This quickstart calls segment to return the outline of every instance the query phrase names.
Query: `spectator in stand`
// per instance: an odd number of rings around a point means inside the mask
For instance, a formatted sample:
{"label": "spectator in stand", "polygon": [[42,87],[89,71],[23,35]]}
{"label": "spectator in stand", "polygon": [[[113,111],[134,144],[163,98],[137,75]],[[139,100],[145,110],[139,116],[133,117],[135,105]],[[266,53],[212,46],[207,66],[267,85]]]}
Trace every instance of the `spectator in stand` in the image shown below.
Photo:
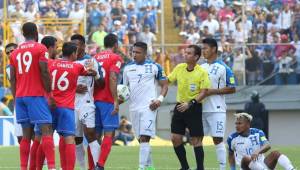
{"label": "spectator in stand", "polygon": [[232,33],[232,38],[235,39],[235,43],[242,43],[247,41],[248,37],[247,33],[242,30],[242,23],[238,22],[240,23],[236,23],[236,28],[235,32]]}
{"label": "spectator in stand", "polygon": [[292,28],[291,30],[292,23],[292,19],[293,13],[290,9],[289,5],[287,4],[285,4],[282,11],[280,12],[278,17],[278,21],[281,31],[281,33],[286,34],[288,34],[291,40],[292,40],[293,36],[292,38]]}
{"label": "spectator in stand", "polygon": [[276,43],[275,39],[277,38],[274,39],[274,36],[279,37],[280,37],[280,34],[277,30],[275,26],[272,26],[267,34],[267,43],[270,43],[268,44],[272,43]]}
{"label": "spectator in stand", "polygon": [[261,60],[258,56],[258,52],[256,51],[253,52],[249,51],[251,52],[249,58],[247,58],[245,62],[246,64],[246,75],[247,85],[255,85],[260,79],[261,81],[261,72],[262,64]]}
{"label": "spectator in stand", "polygon": [[116,35],[117,35],[119,43],[124,43],[125,34],[126,34],[125,30],[123,29],[122,28],[121,21],[117,20],[114,21],[114,26],[111,32]]}
{"label": "spectator in stand", "polygon": [[218,29],[219,31],[219,24],[217,20],[215,20],[213,15],[211,14],[209,14],[207,20],[203,21],[203,23],[201,25],[201,30],[204,30],[204,27],[207,26],[208,28],[209,33],[213,35],[215,34]]}
{"label": "spectator in stand", "polygon": [[256,40],[258,40],[255,42],[260,43],[266,43],[266,34],[265,27],[264,27],[261,25],[258,27]]}
{"label": "spectator in stand", "polygon": [[293,25],[293,30],[298,37],[300,37],[300,4],[297,4],[297,6],[295,8],[293,16],[293,23],[292,21]]}
{"label": "spectator in stand", "polygon": [[203,2],[199,0],[187,0],[188,4],[189,3],[194,14],[195,16],[196,14],[196,13],[201,5],[203,4]]}
{"label": "spectator in stand", "polygon": [[296,74],[297,78],[297,84],[300,84],[300,43],[299,38],[297,34],[295,34],[294,39],[294,41],[292,43],[295,47],[296,48],[295,55],[296,64],[295,69]]}
{"label": "spectator in stand", "polygon": [[156,33],[156,20],[157,20],[155,12],[152,8],[152,6],[148,4],[146,8],[146,10],[144,14],[142,23],[145,25],[149,25],[150,26],[150,30],[152,33]]}
{"label": "spectator in stand", "polygon": [[296,76],[294,71],[293,66],[295,63],[295,58],[292,56],[290,54],[288,50],[284,51],[283,51],[281,58],[279,58],[278,63],[278,73],[276,76],[276,84],[279,85],[296,84]]}
{"label": "spectator in stand", "polygon": [[104,25],[100,24],[99,29],[95,32],[92,34],[92,41],[97,44],[97,45],[100,49],[104,49],[104,38],[107,34],[107,32],[105,32]]}
{"label": "spectator in stand", "polygon": [[181,63],[184,63],[185,61],[184,55],[185,51],[185,48],[181,46],[181,47],[176,48],[178,49],[178,50],[176,54],[171,55],[171,63],[173,69],[176,65],[177,65]]}
{"label": "spectator in stand", "polygon": [[130,2],[130,4],[129,2],[126,10],[127,20],[128,18],[127,23],[130,24],[132,16],[135,16],[136,18],[137,14],[137,13],[135,9],[135,4],[132,2]]}
{"label": "spectator in stand", "polygon": [[121,0],[117,0],[115,3],[113,0],[112,4],[111,15],[112,20],[114,21],[118,20],[120,21],[123,14],[125,14],[125,10],[123,9],[122,2]]}
{"label": "spectator in stand", "polygon": [[222,43],[223,45],[223,51],[220,56],[223,62],[232,69],[233,65],[234,55],[235,55],[232,50],[232,45],[231,45],[227,42]]}
{"label": "spectator in stand", "polygon": [[248,48],[246,49],[246,53],[244,56],[243,53],[242,48],[238,48],[237,50],[236,48],[236,54],[234,55],[233,64],[233,65],[232,69],[237,80],[238,85],[245,85],[244,82],[244,75],[245,69],[244,60],[246,60],[251,56],[250,52]]}
{"label": "spectator in stand", "polygon": [[188,35],[187,33],[188,41],[192,44],[198,44],[200,39],[200,37],[199,32],[195,31],[199,28],[195,27],[191,27],[189,30]]}
{"label": "spectator in stand", "polygon": [[41,14],[41,16],[45,16],[47,13],[51,11],[56,12],[56,9],[54,4],[52,3],[55,1],[50,0],[46,0],[46,3],[41,5],[40,8],[40,10],[39,10]]}
{"label": "spectator in stand", "polygon": [[58,5],[57,12],[58,19],[59,18],[68,18],[69,16],[69,11],[70,13],[69,8],[66,7],[66,2],[64,1],[60,1]]}
{"label": "spectator in stand", "polygon": [[135,15],[134,14],[130,20],[130,22],[127,29],[128,33],[128,37],[129,41],[130,44],[134,44],[136,41],[138,35],[141,30],[142,27],[141,24],[137,23],[137,16]]}
{"label": "spectator in stand", "polygon": [[275,55],[277,59],[277,60],[281,58],[279,57],[282,57],[283,53],[287,51],[292,54],[294,54],[296,49],[295,48],[292,44],[287,44],[289,43],[288,40],[288,36],[285,34],[283,34],[280,36],[281,42],[282,43],[284,44],[279,44],[275,45]]}
{"label": "spectator in stand", "polygon": [[[181,23],[183,20],[184,15],[183,10],[184,5],[182,0],[172,0],[173,14],[173,22],[175,27],[179,27],[181,24]],[[189,4],[188,6],[190,7]]]}
{"label": "spectator in stand", "polygon": [[209,7],[211,6],[216,7],[214,8],[218,11],[224,7],[225,5],[224,0],[208,0],[208,5],[207,6]]}
{"label": "spectator in stand", "polygon": [[90,32],[94,32],[99,26],[101,22],[101,18],[102,16],[98,8],[98,6],[97,1],[94,0],[90,2],[91,6],[91,9],[88,16],[90,17],[88,18],[89,24],[89,28]]}
{"label": "spectator in stand", "polygon": [[29,5],[26,12],[24,14],[24,18],[28,21],[34,21],[37,13],[38,11],[39,10],[34,7],[36,7],[34,3],[33,3],[29,4]]}
{"label": "spectator in stand", "polygon": [[233,17],[234,19],[234,13],[233,13],[231,8],[230,5],[227,4],[224,8],[219,11],[218,16],[220,22],[222,22],[226,21],[228,16],[230,16],[232,20]]}
{"label": "spectator in stand", "polygon": [[236,27],[234,22],[232,21],[232,17],[231,15],[227,15],[226,17],[226,21],[225,19],[221,24],[222,25],[224,29],[224,33],[227,38],[232,37],[232,32],[233,34],[236,30]]}
{"label": "spectator in stand", "polygon": [[274,73],[275,65],[275,57],[272,52],[272,48],[270,47],[264,49],[264,52],[262,56],[262,71],[263,81],[264,79],[263,85],[273,85],[274,83],[274,76],[271,75]]}
{"label": "spectator in stand", "polygon": [[149,25],[145,25],[143,33],[142,31],[138,37],[138,41],[140,41],[146,43],[148,48],[147,49],[147,56],[150,57],[152,56],[153,52],[153,44],[156,40],[157,41],[155,34],[154,35],[151,31],[150,33],[150,27]]}
{"label": "spectator in stand", "polygon": [[83,20],[84,16],[85,16],[84,14],[84,10],[80,8],[80,4],[79,2],[75,2],[74,8],[71,12],[70,10],[69,18],[72,19],[79,20]]}
{"label": "spectator in stand", "polygon": [[267,30],[269,31],[273,28],[277,31],[281,30],[280,29],[280,25],[278,23],[277,19],[275,15],[273,15],[271,19],[271,23],[270,21],[267,25]]}

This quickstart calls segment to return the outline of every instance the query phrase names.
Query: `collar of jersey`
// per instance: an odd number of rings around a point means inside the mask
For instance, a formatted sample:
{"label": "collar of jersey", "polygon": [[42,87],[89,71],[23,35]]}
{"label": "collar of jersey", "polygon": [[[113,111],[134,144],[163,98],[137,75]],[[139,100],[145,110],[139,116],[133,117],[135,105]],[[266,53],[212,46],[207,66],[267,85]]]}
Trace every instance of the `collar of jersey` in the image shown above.
{"label": "collar of jersey", "polygon": [[151,60],[147,59],[145,59],[144,62],[140,63],[138,63],[135,61],[133,62],[137,65],[143,65],[147,63],[151,63]]}
{"label": "collar of jersey", "polygon": [[90,59],[91,58],[90,55],[86,54],[81,58],[76,60],[81,61],[86,59]]}

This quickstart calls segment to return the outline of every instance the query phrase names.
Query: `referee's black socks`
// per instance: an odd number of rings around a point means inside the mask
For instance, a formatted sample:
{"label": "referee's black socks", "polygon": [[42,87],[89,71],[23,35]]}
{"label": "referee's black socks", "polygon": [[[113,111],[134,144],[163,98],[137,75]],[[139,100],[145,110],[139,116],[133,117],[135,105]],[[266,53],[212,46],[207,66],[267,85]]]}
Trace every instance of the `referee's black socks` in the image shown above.
{"label": "referee's black socks", "polygon": [[204,170],[204,153],[203,146],[197,146],[199,147],[194,147],[194,151],[196,159],[197,165],[197,170]]}
{"label": "referee's black socks", "polygon": [[[180,145],[176,147],[174,147],[175,152],[180,162],[182,169],[183,170],[188,170],[189,168],[189,167],[186,156],[186,151],[183,144]],[[203,153],[203,148],[202,151]]]}

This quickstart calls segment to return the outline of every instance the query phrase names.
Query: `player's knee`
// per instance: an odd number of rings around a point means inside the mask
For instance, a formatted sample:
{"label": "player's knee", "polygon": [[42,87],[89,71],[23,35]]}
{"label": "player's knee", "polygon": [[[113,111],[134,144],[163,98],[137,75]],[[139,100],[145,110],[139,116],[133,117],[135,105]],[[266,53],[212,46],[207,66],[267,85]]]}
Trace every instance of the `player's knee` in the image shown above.
{"label": "player's knee", "polygon": [[149,136],[141,135],[139,139],[139,142],[142,143],[149,142],[151,137]]}
{"label": "player's knee", "polygon": [[177,135],[173,134],[171,138],[173,145],[174,146],[176,147],[182,144],[183,142],[183,137],[181,135]]}
{"label": "player's knee", "polygon": [[53,131],[52,126],[51,124],[41,124],[40,127],[42,135],[52,135]]}
{"label": "player's knee", "polygon": [[281,153],[278,151],[273,151],[269,154],[272,155],[273,158],[278,159],[280,157]]}
{"label": "player's knee", "polygon": [[75,144],[75,137],[70,135],[71,136],[64,136],[64,140],[66,144]]}
{"label": "player's knee", "polygon": [[248,157],[243,157],[241,161],[241,168],[244,170],[250,170],[249,165],[251,161],[251,158],[247,156]]}
{"label": "player's knee", "polygon": [[75,137],[75,144],[78,145],[82,143],[83,141],[83,137]]}
{"label": "player's knee", "polygon": [[196,137],[191,137],[190,142],[192,146],[197,147],[202,146],[202,138]]}
{"label": "player's knee", "polygon": [[217,145],[223,142],[223,138],[219,137],[213,137],[213,141],[215,145]]}

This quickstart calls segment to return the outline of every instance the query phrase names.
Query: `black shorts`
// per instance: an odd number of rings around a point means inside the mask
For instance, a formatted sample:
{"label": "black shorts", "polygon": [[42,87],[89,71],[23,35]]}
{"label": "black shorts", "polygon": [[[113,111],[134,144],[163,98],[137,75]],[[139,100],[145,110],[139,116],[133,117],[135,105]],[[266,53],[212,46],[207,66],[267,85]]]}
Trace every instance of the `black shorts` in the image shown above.
{"label": "black shorts", "polygon": [[200,137],[204,136],[202,120],[202,104],[200,103],[201,104],[196,104],[190,107],[187,111],[183,112],[180,112],[176,109],[177,103],[174,109],[174,113],[172,117],[171,128],[171,132],[175,134],[185,135],[186,129],[187,127],[189,130],[190,136],[193,137]]}

